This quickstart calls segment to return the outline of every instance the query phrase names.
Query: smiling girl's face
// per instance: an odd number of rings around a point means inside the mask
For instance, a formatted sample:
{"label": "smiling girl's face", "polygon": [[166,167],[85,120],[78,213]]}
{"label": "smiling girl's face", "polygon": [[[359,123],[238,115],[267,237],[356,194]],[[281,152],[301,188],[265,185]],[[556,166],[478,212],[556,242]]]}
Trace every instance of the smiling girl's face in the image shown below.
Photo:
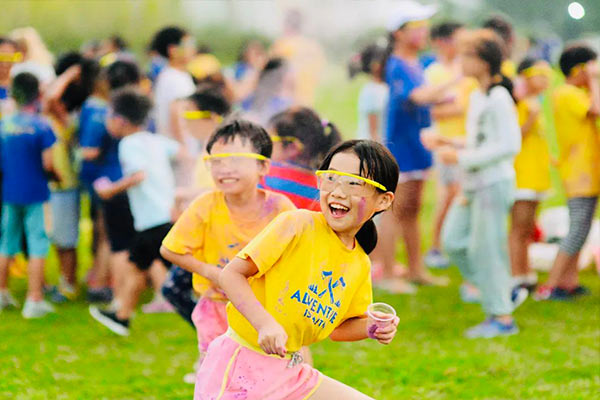
{"label": "smiling girl's face", "polygon": [[[379,191],[373,185],[358,179],[332,173],[328,176],[320,175],[320,206],[328,224],[339,236],[344,235],[354,237],[363,224],[371,218],[377,212],[385,210],[391,205],[394,197],[393,193]],[[360,159],[353,151],[336,153],[331,160],[328,170],[358,175],[360,171]]]}

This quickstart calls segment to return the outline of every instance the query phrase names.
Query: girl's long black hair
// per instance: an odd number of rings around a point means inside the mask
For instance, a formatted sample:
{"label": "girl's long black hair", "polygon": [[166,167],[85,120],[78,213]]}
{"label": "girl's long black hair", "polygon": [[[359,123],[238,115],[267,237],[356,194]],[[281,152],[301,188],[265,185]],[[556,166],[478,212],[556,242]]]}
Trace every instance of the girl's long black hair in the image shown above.
{"label": "girl's long black hair", "polygon": [[502,46],[500,41],[490,37],[484,32],[475,42],[475,51],[478,57],[486,63],[488,64],[493,81],[488,90],[488,94],[495,86],[502,86],[507,90],[513,99],[513,101],[516,101],[514,95],[514,86],[512,80],[501,73],[501,68],[504,57],[503,58]]}
{"label": "girl's long black hair", "polygon": [[[386,187],[387,191],[391,192],[395,192],[398,183],[399,173],[399,167],[394,157],[386,147],[374,141],[368,140],[350,140],[341,143],[328,153],[322,163],[319,169],[326,170],[329,168],[332,158],[338,153],[351,152],[355,154],[360,160],[359,174],[364,177],[375,181]],[[366,253],[368,254],[373,251],[377,243],[377,231],[372,218],[365,222],[356,235],[356,239]],[[381,189],[377,189],[379,193],[384,193]]]}

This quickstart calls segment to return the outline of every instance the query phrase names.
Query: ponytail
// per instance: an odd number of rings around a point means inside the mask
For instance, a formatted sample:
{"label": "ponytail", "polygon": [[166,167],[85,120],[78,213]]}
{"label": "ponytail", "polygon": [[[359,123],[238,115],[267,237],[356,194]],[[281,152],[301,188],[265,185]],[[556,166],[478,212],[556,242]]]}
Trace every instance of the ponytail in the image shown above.
{"label": "ponytail", "polygon": [[376,227],[373,219],[366,221],[357,233],[355,237],[358,242],[366,254],[370,254],[375,248],[378,240],[378,235]]}
{"label": "ponytail", "polygon": [[489,94],[494,87],[499,86],[504,87],[509,93],[515,104],[517,101],[514,95],[514,86],[512,80],[500,73],[495,75],[494,75],[492,79],[492,83],[488,89],[487,93]]}
{"label": "ponytail", "polygon": [[326,119],[322,119],[323,133],[323,139],[320,148],[323,149],[323,153],[326,153],[332,148],[336,145],[341,142],[341,135],[335,124],[330,121]]}

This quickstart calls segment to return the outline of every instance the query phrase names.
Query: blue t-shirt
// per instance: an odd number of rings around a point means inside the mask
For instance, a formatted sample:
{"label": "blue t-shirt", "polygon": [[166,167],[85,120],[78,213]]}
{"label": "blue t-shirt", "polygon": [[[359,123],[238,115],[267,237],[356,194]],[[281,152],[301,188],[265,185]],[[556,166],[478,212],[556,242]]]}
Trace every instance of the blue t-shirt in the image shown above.
{"label": "blue t-shirt", "polygon": [[48,122],[38,115],[32,113],[18,112],[4,118],[0,122],[0,147],[3,191],[2,200],[7,203],[25,205],[47,201],[49,197],[48,181],[42,162],[42,152],[52,146],[56,140],[55,136]]}
{"label": "blue t-shirt", "polygon": [[81,147],[96,148],[100,150],[100,154],[97,159],[90,161],[82,161],[80,175],[81,181],[89,185],[98,178],[104,176],[108,177],[112,181],[116,181],[122,177],[122,173],[118,155],[118,140],[110,135],[106,129],[105,122],[108,106],[105,101],[95,97],[90,97],[83,105],[80,113],[79,136],[79,143]]}
{"label": "blue t-shirt", "polygon": [[432,155],[422,144],[420,138],[421,129],[430,126],[431,122],[429,107],[418,105],[410,100],[409,96],[412,91],[424,83],[423,68],[419,65],[412,65],[392,55],[387,62],[386,71],[386,81],[390,89],[389,104],[387,112],[387,121],[386,144],[398,162],[401,172],[408,172],[430,168],[432,164]]}

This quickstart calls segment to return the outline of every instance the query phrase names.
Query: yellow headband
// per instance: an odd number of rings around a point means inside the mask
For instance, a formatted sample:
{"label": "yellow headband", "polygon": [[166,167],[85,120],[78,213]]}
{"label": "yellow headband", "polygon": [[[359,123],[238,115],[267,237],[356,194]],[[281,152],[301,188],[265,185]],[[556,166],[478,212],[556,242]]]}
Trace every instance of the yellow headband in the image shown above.
{"label": "yellow headband", "polygon": [[429,20],[419,20],[417,21],[410,21],[405,24],[404,23],[404,27],[409,28],[418,28],[427,27],[431,24],[429,24]]}
{"label": "yellow headband", "polygon": [[270,137],[273,142],[285,142],[296,143],[300,149],[304,148],[304,144],[301,142],[299,138],[292,136],[285,136],[271,135]]}
{"label": "yellow headband", "polygon": [[0,53],[0,62],[2,62],[17,63],[22,61],[23,57],[22,53],[18,52],[13,52],[15,53]]}
{"label": "yellow headband", "polygon": [[[183,113],[183,117],[188,120],[209,119],[213,116],[213,113],[209,111],[203,110],[199,110],[195,111],[184,111]],[[220,115],[216,115],[218,122],[221,122],[223,119]]]}
{"label": "yellow headband", "polygon": [[582,63],[575,65],[571,70],[568,76],[573,76],[584,70],[586,66],[586,63]]}
{"label": "yellow headband", "polygon": [[548,77],[551,77],[552,73],[552,69],[548,66],[545,64],[535,64],[530,67],[523,70],[520,74],[527,78],[540,75]]}
{"label": "yellow headband", "polygon": [[325,173],[329,173],[342,176],[347,176],[355,178],[363,181],[385,192],[387,191],[387,188],[383,185],[373,180],[357,175],[340,171],[334,170],[320,170],[316,171],[316,173],[317,177]]}
{"label": "yellow headband", "polygon": [[268,160],[268,158],[260,154],[254,153],[219,153],[217,154],[213,154],[205,155],[202,159],[206,161],[212,159],[219,158],[236,157],[240,157],[251,158],[263,161]]}

